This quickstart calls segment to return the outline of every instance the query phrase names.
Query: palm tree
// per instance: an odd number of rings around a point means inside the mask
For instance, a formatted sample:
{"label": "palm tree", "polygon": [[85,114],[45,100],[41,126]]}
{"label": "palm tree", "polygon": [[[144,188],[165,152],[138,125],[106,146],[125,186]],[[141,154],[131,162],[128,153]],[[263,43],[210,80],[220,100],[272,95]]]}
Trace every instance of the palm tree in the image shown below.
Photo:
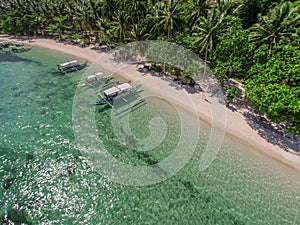
{"label": "palm tree", "polygon": [[125,4],[124,8],[128,13],[130,15],[131,23],[134,24],[140,24],[141,22],[145,17],[147,9],[146,10],[146,5],[145,1],[141,0],[125,0]]}
{"label": "palm tree", "polygon": [[[217,44],[218,36],[224,26],[226,26],[227,19],[229,15],[233,14],[238,11],[241,5],[235,6],[231,0],[217,0],[215,5],[208,11],[207,17],[202,17],[197,21],[197,25],[194,26],[194,35],[196,35],[196,39],[194,43],[194,47],[198,53],[203,54],[204,52],[204,70],[203,77],[205,78],[208,72],[207,67],[207,60],[210,54],[213,50]],[[222,81],[221,83],[222,87],[223,85]]]}
{"label": "palm tree", "polygon": [[97,41],[98,41],[103,44],[107,45],[111,45],[112,41],[113,43],[112,36],[110,28],[110,21],[106,18],[103,17],[103,18],[98,19],[96,23],[97,37],[96,35]]}
{"label": "palm tree", "polygon": [[195,1],[191,1],[190,5],[187,7],[192,11],[190,11],[187,19],[189,24],[192,28],[200,17],[207,17],[207,14],[209,5],[207,1],[208,0],[197,0]]}
{"label": "palm tree", "polygon": [[104,0],[100,2],[99,3],[101,10],[101,15],[106,18],[110,20],[114,17],[115,13],[115,12],[117,9],[117,4],[115,0]]}
{"label": "palm tree", "polygon": [[300,6],[295,7],[294,8],[290,2],[283,2],[270,11],[266,16],[259,15],[258,20],[260,21],[253,25],[250,29],[251,31],[249,35],[250,40],[255,43],[257,47],[259,47],[264,44],[268,44],[269,48],[269,55],[272,55],[272,50],[274,45],[276,45],[281,36],[288,36],[291,34],[295,33],[295,28],[300,26]]}
{"label": "palm tree", "polygon": [[205,57],[205,62],[207,61],[209,53],[210,53],[215,46],[216,44],[218,32],[219,32],[227,17],[232,6],[232,1],[230,0],[217,0],[215,6],[208,12],[208,16],[206,17],[200,17],[197,23],[194,27],[194,35],[196,35],[196,39],[194,43],[194,48],[198,49],[199,54],[200,53],[204,53]]}
{"label": "palm tree", "polygon": [[131,26],[130,37],[133,41],[138,41],[145,40],[147,37],[147,31],[145,26],[139,24],[135,24]]}
{"label": "palm tree", "polygon": [[124,11],[123,11],[117,10],[119,11],[116,11],[112,21],[110,24],[111,29],[110,29],[112,34],[117,38],[122,41],[125,41],[126,38],[129,30],[128,25],[128,18],[129,18],[128,14]]}
{"label": "palm tree", "polygon": [[70,3],[69,4],[69,9],[68,14],[72,15],[72,21],[75,27],[80,27],[80,30],[78,31],[86,31],[89,33],[93,33],[95,26],[95,20],[96,20],[94,12],[92,6],[88,3],[90,2],[86,2],[82,1],[84,2],[74,2],[73,5]]}
{"label": "palm tree", "polygon": [[165,35],[169,38],[177,31],[181,30],[180,29],[183,25],[184,21],[181,17],[181,12],[179,8],[178,7],[177,2],[173,0],[169,0],[168,2],[158,2],[154,7],[154,14],[149,17],[150,19],[153,23],[153,27],[151,31],[152,32],[159,35]]}

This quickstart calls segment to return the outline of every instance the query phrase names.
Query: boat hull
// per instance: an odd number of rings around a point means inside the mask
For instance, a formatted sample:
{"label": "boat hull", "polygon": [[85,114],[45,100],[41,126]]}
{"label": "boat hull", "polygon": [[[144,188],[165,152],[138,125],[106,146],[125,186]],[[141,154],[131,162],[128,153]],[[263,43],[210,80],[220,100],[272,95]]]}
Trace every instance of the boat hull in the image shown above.
{"label": "boat hull", "polygon": [[71,68],[60,69],[56,69],[54,73],[59,74],[65,74],[73,72],[75,72],[79,71],[83,69],[87,66],[87,62],[86,62],[79,64],[75,66],[69,67]]}
{"label": "boat hull", "polygon": [[100,106],[103,105],[107,104],[109,102],[105,99],[103,99],[99,101],[94,103],[94,105]]}

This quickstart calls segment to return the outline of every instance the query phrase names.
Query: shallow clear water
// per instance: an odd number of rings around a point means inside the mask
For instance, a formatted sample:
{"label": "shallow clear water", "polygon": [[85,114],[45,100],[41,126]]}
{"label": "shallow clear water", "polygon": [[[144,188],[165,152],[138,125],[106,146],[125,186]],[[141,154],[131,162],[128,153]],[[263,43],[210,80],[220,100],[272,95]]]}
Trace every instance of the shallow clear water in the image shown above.
{"label": "shallow clear water", "polygon": [[[288,167],[270,159],[231,137],[226,137],[223,146],[212,165],[204,172],[199,172],[199,161],[204,150],[209,133],[209,126],[201,122],[201,136],[192,160],[174,176],[163,182],[153,185],[134,187],[114,183],[93,170],[76,146],[72,125],[72,107],[75,90],[82,73],[75,73],[64,76],[55,76],[51,72],[55,64],[74,58],[70,56],[34,47],[30,52],[18,54],[14,56],[0,55],[0,172],[1,182],[0,195],[1,217],[6,215],[15,222],[24,222],[34,224],[300,224],[299,210],[300,190],[300,175]],[[149,99],[146,105],[129,114],[133,133],[139,138],[146,138],[150,133],[147,124],[156,113],[163,117],[168,129],[165,141],[152,151],[146,153],[138,153],[129,148],[125,148],[117,138],[110,120],[111,110],[96,110],[95,116],[99,136],[110,153],[119,160],[134,165],[146,165],[153,164],[162,160],[171,153],[178,140],[180,129],[174,109],[169,105],[154,99]],[[17,204],[18,210],[13,209]]]}

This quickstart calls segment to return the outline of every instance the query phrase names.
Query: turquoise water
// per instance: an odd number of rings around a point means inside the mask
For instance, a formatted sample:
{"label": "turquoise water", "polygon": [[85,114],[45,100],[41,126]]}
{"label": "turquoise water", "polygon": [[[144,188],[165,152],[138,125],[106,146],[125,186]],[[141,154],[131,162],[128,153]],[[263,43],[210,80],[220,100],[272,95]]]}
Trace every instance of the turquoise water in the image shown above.
{"label": "turquoise water", "polygon": [[[1,184],[0,193],[1,219],[4,215],[17,224],[23,222],[29,224],[300,224],[299,210],[300,192],[300,174],[285,166],[261,154],[235,139],[228,136],[214,162],[205,172],[199,172],[199,162],[209,136],[209,126],[201,122],[201,136],[193,157],[185,167],[169,179],[158,184],[138,187],[127,186],[115,183],[93,170],[89,163],[81,154],[77,147],[72,127],[72,107],[76,86],[83,72],[62,76],[56,76],[51,73],[54,65],[74,58],[70,56],[37,48],[33,48],[30,52],[9,56],[0,55],[0,156],[1,160],[0,169]],[[153,151],[145,153],[137,153],[130,148],[126,148],[116,139],[110,119],[111,109],[96,110],[95,116],[99,137],[112,155],[119,160],[134,165],[145,165],[154,164],[162,160],[171,153],[178,140],[180,129],[174,109],[169,105],[154,99],[149,99],[146,105],[139,108],[130,115],[133,133],[140,138],[148,137],[150,130],[141,127],[141,120],[148,122],[157,113],[163,118],[168,128],[165,141]]]}

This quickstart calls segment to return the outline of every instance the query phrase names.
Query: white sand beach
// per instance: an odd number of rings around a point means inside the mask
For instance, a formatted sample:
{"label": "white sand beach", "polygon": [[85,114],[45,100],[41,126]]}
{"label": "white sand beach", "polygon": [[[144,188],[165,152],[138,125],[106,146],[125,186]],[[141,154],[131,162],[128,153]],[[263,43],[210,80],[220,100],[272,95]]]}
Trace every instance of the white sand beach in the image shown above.
{"label": "white sand beach", "polygon": [[[273,144],[269,142],[259,134],[259,129],[253,129],[243,114],[239,111],[233,111],[227,108],[225,110],[226,120],[222,122],[226,122],[226,133],[227,133],[236,137],[262,153],[300,171],[300,155],[294,151],[296,149],[282,149],[279,145]],[[144,89],[148,89],[153,92],[157,93],[173,103],[181,106],[188,110],[192,106],[185,101],[184,98],[180,98],[183,94],[188,95],[189,99],[193,102],[200,119],[210,123],[212,122],[211,104],[204,100],[203,93],[188,94],[185,89],[176,90],[176,96],[167,94],[171,92],[170,89],[176,89],[171,86],[169,82],[165,81],[158,77],[153,76],[149,74],[143,74],[138,71],[136,65],[128,65],[125,69],[120,70],[121,76],[133,82],[136,81],[142,83]],[[38,38],[31,39],[24,39],[23,42],[28,45],[37,46],[57,51],[60,51],[87,60],[91,63],[95,62],[104,53],[100,53],[88,47],[83,48],[78,46],[55,41],[50,39]],[[0,35],[0,41],[10,40],[21,41],[18,39],[2,35]],[[111,68],[116,68],[118,67],[117,63],[110,63]],[[210,101],[214,101],[212,98],[205,96]],[[278,140],[279,143],[284,141]]]}

